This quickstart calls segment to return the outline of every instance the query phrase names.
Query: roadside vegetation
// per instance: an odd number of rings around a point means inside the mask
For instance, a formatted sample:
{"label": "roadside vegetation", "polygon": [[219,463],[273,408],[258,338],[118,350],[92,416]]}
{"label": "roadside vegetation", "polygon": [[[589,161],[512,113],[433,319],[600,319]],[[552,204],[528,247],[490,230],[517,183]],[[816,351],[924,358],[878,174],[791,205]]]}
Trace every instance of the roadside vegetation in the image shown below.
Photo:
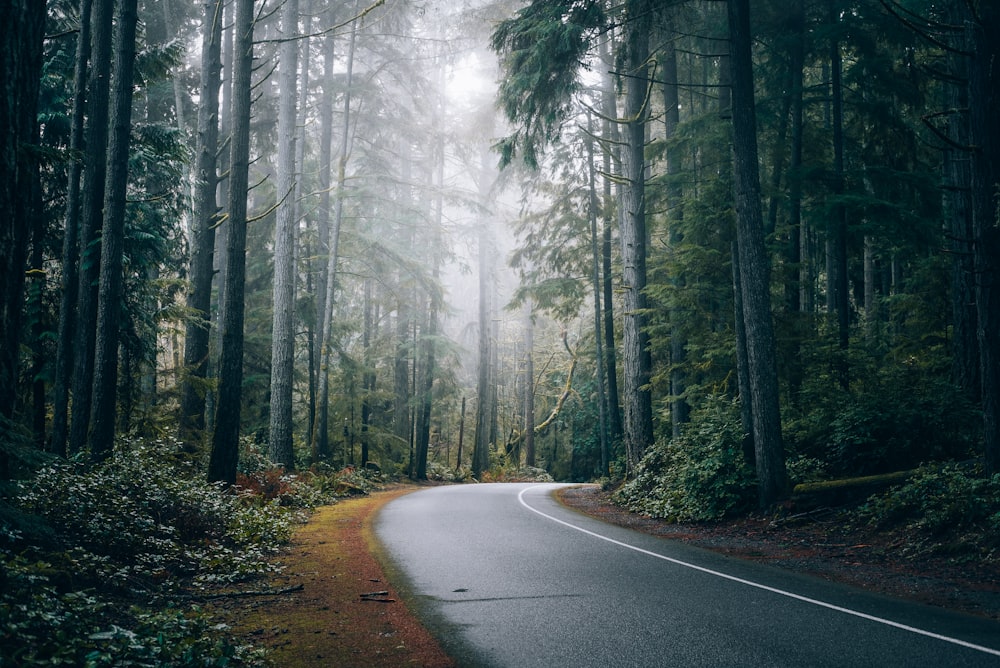
{"label": "roadside vegetation", "polygon": [[35,666],[210,666],[263,665],[263,652],[232,637],[225,626],[217,624],[202,611],[205,602],[249,588],[275,568],[272,558],[314,507],[334,501],[341,494],[373,489],[374,476],[354,471],[305,471],[293,476],[270,466],[245,443],[238,483],[230,488],[204,482],[203,468],[187,460],[174,442],[122,441],[108,461],[93,466],[84,459],[46,463],[31,476],[15,484],[0,510],[0,665]]}
{"label": "roadside vegetation", "polygon": [[[785,412],[788,455],[789,499],[764,513],[781,521],[791,517],[807,522],[810,516],[837,516],[840,522],[858,531],[879,534],[905,558],[940,556],[955,562],[1000,563],[1000,475],[987,476],[977,452],[978,415],[961,396],[931,374],[923,373],[912,364],[878,369],[871,367],[851,395],[842,395],[816,382],[805,409]],[[708,522],[758,513],[752,455],[745,448],[738,401],[713,396],[692,413],[691,422],[679,437],[661,438],[647,452],[633,477],[626,481],[604,481],[614,501],[631,511],[674,522]]]}

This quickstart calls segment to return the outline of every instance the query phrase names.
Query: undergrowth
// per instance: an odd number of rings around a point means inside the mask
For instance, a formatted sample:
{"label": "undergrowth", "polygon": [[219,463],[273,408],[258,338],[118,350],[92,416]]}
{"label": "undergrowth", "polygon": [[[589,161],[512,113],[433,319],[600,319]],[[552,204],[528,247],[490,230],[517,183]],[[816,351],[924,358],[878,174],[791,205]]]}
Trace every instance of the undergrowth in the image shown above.
{"label": "undergrowth", "polygon": [[1000,474],[986,478],[978,466],[948,464],[943,466],[925,466],[906,481],[872,497],[852,513],[852,522],[856,525],[882,531],[903,534],[907,537],[906,556],[933,554],[951,558],[1000,562]]}
{"label": "undergrowth", "polygon": [[753,470],[744,462],[742,451],[742,431],[737,404],[715,397],[694,413],[689,428],[679,437],[657,442],[649,449],[637,468],[635,476],[616,491],[612,499],[631,510],[671,521],[702,521],[720,518],[730,513],[748,508],[753,503],[756,486]]}
{"label": "undergrowth", "polygon": [[262,461],[242,467],[237,485],[229,489],[205,481],[202,471],[182,458],[175,443],[123,441],[109,460],[99,465],[62,461],[46,465],[10,492],[0,526],[0,665],[33,666],[209,666],[264,665],[261,651],[233,640],[225,627],[213,624],[197,605],[207,594],[257,578],[276,568],[268,558],[287,542],[295,525],[307,517],[309,509],[333,499],[339,472],[309,472],[293,476]]}

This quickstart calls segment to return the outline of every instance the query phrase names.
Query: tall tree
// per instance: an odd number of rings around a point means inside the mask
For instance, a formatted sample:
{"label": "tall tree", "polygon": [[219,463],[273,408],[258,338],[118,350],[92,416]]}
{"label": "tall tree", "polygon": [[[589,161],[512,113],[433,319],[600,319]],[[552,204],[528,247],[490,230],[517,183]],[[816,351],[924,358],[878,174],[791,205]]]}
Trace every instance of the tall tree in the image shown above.
{"label": "tall tree", "polygon": [[997,191],[1000,184],[1000,126],[996,123],[995,111],[1000,103],[1000,10],[995,2],[981,0],[970,4],[974,19],[966,24],[971,55],[969,71],[970,135],[972,150],[971,172],[974,264],[976,278],[976,296],[984,426],[984,459],[987,475],[1000,473],[1000,224],[1000,204],[997,199]]}
{"label": "tall tree", "polygon": [[[676,9],[671,7],[664,10],[661,21],[663,73],[662,78],[664,133],[666,161],[668,224],[668,242],[670,251],[675,253],[683,240],[682,224],[684,217],[683,187],[681,183],[682,160],[680,148],[676,144],[676,137],[680,120],[680,109],[677,50],[675,43],[677,36],[674,26]],[[682,425],[690,421],[690,407],[686,398],[687,376],[685,368],[686,356],[686,334],[683,324],[684,315],[681,309],[673,307],[669,315],[670,327],[670,364],[671,424],[674,437],[680,435]],[[684,289],[684,276],[677,272],[670,278],[675,289]]]}
{"label": "tall tree", "polygon": [[91,409],[97,311],[97,283],[99,274],[100,250],[99,231],[101,226],[107,171],[108,120],[110,113],[110,85],[112,50],[113,0],[94,0],[92,19],[92,62],[88,84],[83,189],[80,236],[80,271],[77,300],[77,320],[79,326],[74,338],[71,425],[69,439],[70,452],[77,452],[86,445]]}
{"label": "tall tree", "polygon": [[[619,143],[617,125],[610,122],[618,116],[614,90],[614,81],[612,73],[610,49],[606,41],[601,41],[599,58],[604,70],[601,81],[601,132],[604,148],[602,152],[602,236],[601,240],[604,350],[605,375],[607,380],[607,396],[609,439],[612,444],[620,440],[623,433],[623,422],[619,398],[617,364],[617,348],[615,338],[614,313],[614,285],[612,267],[613,236],[612,232],[615,210],[612,183],[612,162],[621,162],[617,157]],[[614,33],[609,31],[608,41]]]}
{"label": "tall tree", "polygon": [[[839,379],[842,389],[847,390],[849,386],[849,372],[846,353],[849,345],[850,304],[848,291],[847,224],[847,210],[842,202],[835,202],[831,219],[829,239],[832,248],[833,280],[831,285],[838,327],[838,344],[842,355],[838,362]],[[829,0],[828,10],[833,33],[830,49],[832,131],[833,149],[833,189],[835,200],[844,194],[844,155],[842,61],[840,40],[836,33],[839,28],[839,8],[836,0]]]}
{"label": "tall tree", "polygon": [[[602,289],[600,269],[601,261],[599,250],[597,224],[599,207],[598,203],[593,135],[592,118],[588,115],[587,165],[589,198],[588,215],[590,223],[591,258],[591,278],[593,294],[594,314],[593,322],[595,341],[595,374],[597,389],[599,439],[601,456],[601,474],[607,477],[610,473],[609,462],[610,451],[607,430],[607,414],[608,398],[605,389],[605,376],[603,342]],[[527,391],[533,395],[533,370],[526,374],[528,384]],[[532,433],[533,431],[533,402],[531,403]],[[533,459],[534,451],[532,438],[530,451]],[[531,349],[528,348],[528,360],[531,361]],[[534,465],[532,460],[528,465]]]}
{"label": "tall tree", "polygon": [[346,176],[351,134],[351,93],[354,61],[359,21],[355,20],[352,25],[347,55],[345,88],[343,96],[340,143],[338,152],[333,219],[329,234],[323,303],[325,308],[321,321],[320,332],[320,360],[316,419],[317,425],[313,432],[313,443],[311,449],[313,459],[330,454],[320,446],[326,442],[328,425],[329,381],[330,363],[332,356],[332,329],[335,287],[337,278],[337,266],[345,196]]}
{"label": "tall tree", "polygon": [[492,360],[492,298],[493,288],[492,259],[494,252],[492,235],[489,224],[491,216],[486,213],[493,180],[486,155],[483,155],[479,173],[478,191],[484,213],[480,213],[478,239],[479,276],[478,325],[477,405],[472,465],[473,475],[478,478],[489,469],[489,453],[491,445],[491,426],[495,403],[495,383]]}
{"label": "tall tree", "polygon": [[222,349],[220,362],[218,400],[207,479],[231,484],[235,482],[238,461],[243,372],[247,212],[247,200],[250,145],[250,125],[253,60],[253,33],[254,29],[253,0],[236,0],[234,23],[234,65],[232,91],[232,126],[228,208],[228,216],[224,223],[227,227],[226,270],[222,301],[223,319],[221,329]]}
{"label": "tall tree", "polygon": [[269,438],[269,458],[290,470],[294,470],[292,407],[294,359],[294,311],[296,274],[295,265],[296,221],[295,180],[295,165],[298,81],[298,0],[285,0],[281,14],[281,29],[278,131],[278,202],[274,247],[274,269]]}
{"label": "tall tree", "polygon": [[212,286],[214,262],[215,228],[218,221],[217,191],[218,187],[217,162],[219,127],[219,99],[222,67],[221,54],[223,0],[204,0],[202,7],[202,53],[195,155],[196,160],[190,267],[189,274],[190,286],[187,297],[187,305],[190,311],[185,331],[184,364],[178,425],[180,438],[190,449],[201,440],[205,424],[205,399],[210,347]]}
{"label": "tall tree", "polygon": [[[328,83],[322,87],[319,108],[320,135],[318,156],[319,164],[318,176],[319,200],[316,215],[317,236],[320,255],[330,252],[331,184],[333,158],[334,88]],[[323,331],[326,308],[326,292],[329,262],[321,262],[316,281],[315,297],[316,305],[312,352],[313,364],[310,371],[313,390],[310,400],[312,420],[310,431],[311,458],[315,459],[318,453],[326,453],[329,449],[326,416],[321,416],[318,395],[322,361]],[[335,55],[335,38],[332,32],[325,35],[322,42],[323,64],[322,82],[331,82],[333,78]]]}
{"label": "tall tree", "polygon": [[652,4],[647,0],[628,0],[625,5],[625,78],[624,135],[622,145],[622,180],[620,192],[620,239],[623,269],[622,278],[623,339],[622,344],[624,408],[624,438],[627,463],[632,470],[637,466],[646,448],[653,441],[651,392],[649,386],[652,363],[646,329],[646,267],[647,241],[645,187],[645,147],[646,121],[649,115],[651,85],[649,79],[649,44]]}
{"label": "tall tree", "polygon": [[99,276],[97,320],[92,412],[88,442],[92,456],[98,459],[108,458],[112,450],[115,432],[117,397],[119,336],[121,325],[125,226],[133,89],[133,77],[136,48],[137,0],[120,0],[116,25],[114,75],[115,79],[107,169],[108,179],[104,202],[104,218],[101,237],[101,263]]}
{"label": "tall tree", "polygon": [[732,44],[731,66],[732,74],[734,185],[743,319],[746,330],[747,353],[750,381],[754,441],[758,482],[758,500],[761,507],[768,507],[784,496],[786,484],[785,462],[781,431],[774,335],[770,304],[769,261],[764,242],[763,216],[761,208],[749,9],[749,0],[729,0],[729,22]]}
{"label": "tall tree", "polygon": [[[45,24],[45,3],[28,0],[12,0],[0,6],[0,25],[4,26],[0,40],[0,79],[2,86],[3,101],[0,105],[0,430],[7,431],[7,421],[14,417],[18,375],[19,340],[28,236],[26,201],[21,194],[28,192],[33,173],[37,171],[29,146],[36,135],[36,113],[42,62],[42,42]],[[0,479],[8,478],[8,461],[6,449],[0,450]]]}
{"label": "tall tree", "polygon": [[74,71],[73,105],[69,149],[73,155],[69,167],[67,189],[63,246],[60,307],[53,389],[52,427],[49,448],[55,454],[65,456],[68,434],[69,391],[72,380],[73,344],[77,321],[77,298],[79,287],[80,254],[79,247],[80,206],[82,163],[78,156],[82,154],[84,147],[85,93],[91,49],[91,26],[92,0],[82,0],[80,12],[80,31],[78,35]]}

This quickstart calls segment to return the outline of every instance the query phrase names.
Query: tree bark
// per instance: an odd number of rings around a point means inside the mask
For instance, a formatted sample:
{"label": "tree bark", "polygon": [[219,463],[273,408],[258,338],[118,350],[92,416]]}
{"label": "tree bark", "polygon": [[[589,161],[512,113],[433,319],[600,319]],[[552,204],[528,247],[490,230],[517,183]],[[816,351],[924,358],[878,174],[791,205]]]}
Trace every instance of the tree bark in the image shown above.
{"label": "tree bark", "polygon": [[[491,296],[493,287],[492,265],[493,245],[491,232],[489,228],[490,218],[487,213],[481,213],[479,222],[478,245],[479,275],[479,303],[478,307],[479,331],[476,420],[472,464],[473,475],[478,478],[489,469],[489,453],[491,442],[494,406],[494,383],[491,352],[492,314]],[[486,207],[492,182],[488,155],[484,152],[481,162],[478,187],[481,206]]]}
{"label": "tree bark", "polygon": [[298,43],[293,39],[298,33],[298,0],[285,0],[282,6],[281,21],[281,36],[284,40],[280,46],[279,63],[280,70],[279,89],[277,194],[280,199],[277,209],[274,248],[274,270],[269,434],[269,459],[289,470],[295,469],[292,434],[292,404],[294,351],[295,261],[296,223],[294,190],[296,180],[295,167],[298,79]]}
{"label": "tree bark", "polygon": [[[69,392],[72,379],[73,357],[73,343],[77,322],[77,297],[79,288],[80,254],[79,246],[80,226],[80,206],[82,163],[76,157],[69,164],[62,259],[61,291],[56,360],[53,381],[52,431],[48,450],[59,456],[66,456],[68,433]],[[84,124],[87,75],[91,50],[91,26],[92,0],[81,0],[80,32],[77,39],[72,120],[70,132],[69,149],[75,156],[84,150]]]}
{"label": "tree bark", "polygon": [[332,228],[330,232],[327,254],[326,280],[324,302],[325,309],[320,330],[320,368],[318,381],[317,426],[314,430],[311,456],[314,461],[329,454],[327,450],[320,448],[327,441],[329,390],[329,366],[332,355],[331,347],[332,323],[340,233],[343,216],[348,151],[350,143],[351,97],[354,58],[358,26],[356,21],[352,28],[347,57],[347,67],[339,152]]}
{"label": "tree bark", "polygon": [[363,350],[362,367],[361,420],[361,452],[360,465],[364,468],[368,461],[370,453],[370,429],[372,397],[374,393],[376,380],[372,350],[373,326],[373,281],[372,277],[365,277],[364,282],[363,293],[363,320],[362,343]]}
{"label": "tree bark", "polygon": [[966,24],[972,33],[968,42],[973,46],[969,74],[970,135],[972,147],[972,203],[978,332],[984,425],[984,462],[987,475],[1000,474],[1000,225],[1000,206],[997,199],[997,189],[1000,182],[1000,127],[996,122],[995,113],[1000,103],[1000,7],[988,0],[973,3],[975,20]]}
{"label": "tree bark", "polygon": [[[595,375],[597,391],[599,442],[601,457],[601,474],[606,477],[610,475],[609,460],[610,451],[607,432],[607,411],[608,399],[605,386],[604,356],[602,334],[602,322],[600,260],[597,225],[598,213],[598,203],[594,149],[592,136],[591,118],[588,114],[587,162],[588,168],[588,188],[589,192],[588,213],[590,221],[591,263],[591,276],[594,305],[595,365]],[[527,375],[528,385],[526,390],[532,397],[531,409],[532,431],[524,432],[531,438],[529,451],[532,461],[528,463],[533,467],[534,451],[533,426],[534,415],[533,400],[533,369]],[[532,350],[529,346],[527,353],[530,364]]]}
{"label": "tree bark", "polygon": [[627,463],[630,471],[634,471],[646,448],[653,442],[651,394],[649,388],[651,360],[645,323],[646,252],[647,238],[645,211],[645,128],[649,110],[649,90],[648,71],[650,16],[651,7],[648,0],[627,0],[626,11],[628,36],[626,40],[627,56],[626,62],[625,135],[622,145],[623,185],[620,193],[621,213],[620,237],[623,268],[623,357],[624,395],[624,438]]}
{"label": "tree bark", "polygon": [[[319,108],[320,130],[320,145],[318,156],[320,166],[318,177],[320,191],[316,223],[320,256],[329,252],[330,242],[332,160],[333,153],[334,93],[332,85],[335,57],[335,36],[331,33],[323,37],[323,85]],[[329,452],[329,435],[326,415],[321,415],[319,407],[319,378],[321,373],[323,325],[326,311],[326,289],[328,277],[328,262],[322,262],[315,292],[316,309],[315,315],[314,365],[312,371],[314,392],[310,399],[313,424],[310,430],[311,459],[315,461],[319,453]]]}
{"label": "tree bark", "polygon": [[[677,54],[674,44],[674,18],[671,9],[665,18],[663,65],[664,138],[667,143],[666,156],[668,229],[669,253],[674,254],[683,241],[681,226],[684,218],[683,188],[679,180],[682,168],[681,150],[672,144],[680,121],[680,109]],[[671,424],[673,437],[680,436],[683,425],[690,421],[690,407],[685,396],[687,389],[686,353],[687,342],[685,330],[682,325],[684,314],[680,309],[672,306],[668,318],[670,325],[670,388]],[[675,272],[670,278],[672,287],[679,291],[685,287],[685,276]]]}
{"label": "tree bark", "polygon": [[102,219],[107,170],[108,128],[112,48],[113,0],[94,0],[92,19],[92,63],[88,85],[87,110],[80,238],[80,269],[77,300],[77,330],[74,335],[74,363],[72,387],[72,407],[69,440],[69,451],[74,453],[81,450],[86,444],[91,413],[92,389],[94,365],[97,306],[97,285],[101,256],[99,234]]}
{"label": "tree bark", "polygon": [[[604,345],[604,362],[607,381],[607,397],[609,440],[612,447],[621,439],[624,429],[619,396],[617,366],[617,350],[614,327],[613,271],[612,256],[612,235],[614,204],[611,181],[613,152],[618,145],[616,128],[609,119],[617,118],[617,113],[613,79],[609,70],[602,79],[601,101],[602,107],[602,135],[608,147],[602,152],[602,274]],[[601,61],[607,71],[612,67],[607,45],[601,41]]]}
{"label": "tree bark", "polygon": [[785,496],[787,487],[781,430],[773,323],[771,319],[768,257],[764,242],[763,219],[761,206],[751,50],[749,0],[729,0],[729,21],[732,43],[732,69],[734,184],[740,268],[740,279],[743,304],[742,314],[746,330],[759,496],[760,507],[767,508]]}
{"label": "tree bark", "polygon": [[[838,332],[838,345],[842,355],[837,363],[840,385],[846,391],[850,384],[848,360],[846,355],[849,345],[849,329],[850,313],[847,250],[847,209],[840,203],[834,207],[831,223],[831,246],[833,251],[834,301],[837,316]],[[834,36],[831,46],[830,65],[831,69],[833,150],[834,159],[833,168],[833,195],[838,197],[844,194],[844,167],[843,102],[842,68],[839,37]],[[830,0],[830,18],[835,27],[839,23],[835,0]]]}
{"label": "tree bark", "polygon": [[202,439],[205,426],[205,383],[208,373],[212,288],[214,263],[215,229],[218,219],[217,190],[218,186],[217,163],[219,128],[219,101],[221,77],[221,46],[223,15],[223,0],[206,0],[203,5],[201,80],[199,90],[200,102],[197,119],[196,172],[192,249],[190,268],[191,285],[187,297],[187,305],[191,312],[185,331],[184,364],[178,431],[179,438],[191,452],[195,452]]}
{"label": "tree bark", "polygon": [[[524,425],[525,464],[532,467],[536,465],[535,424],[535,411],[534,360],[533,356],[534,342],[534,316],[530,299],[526,306],[524,338],[525,352],[524,375]],[[599,400],[603,401],[604,397],[600,395]],[[598,360],[599,368],[602,362]]]}
{"label": "tree bark", "polygon": [[228,205],[226,261],[226,279],[223,287],[222,308],[224,315],[221,328],[222,348],[220,361],[218,398],[207,480],[231,484],[235,482],[238,462],[243,373],[245,272],[246,266],[247,200],[250,145],[251,81],[253,66],[253,0],[236,0],[234,26],[235,35],[232,95],[232,130]]}
{"label": "tree bark", "polygon": [[133,77],[136,48],[137,0],[120,0],[116,34],[115,81],[107,171],[107,185],[104,202],[104,220],[101,238],[101,262],[99,278],[96,343],[94,370],[92,415],[88,440],[92,457],[98,461],[111,455],[114,443],[117,394],[119,334],[121,327],[121,306],[124,280],[123,271],[126,204],[133,90]]}

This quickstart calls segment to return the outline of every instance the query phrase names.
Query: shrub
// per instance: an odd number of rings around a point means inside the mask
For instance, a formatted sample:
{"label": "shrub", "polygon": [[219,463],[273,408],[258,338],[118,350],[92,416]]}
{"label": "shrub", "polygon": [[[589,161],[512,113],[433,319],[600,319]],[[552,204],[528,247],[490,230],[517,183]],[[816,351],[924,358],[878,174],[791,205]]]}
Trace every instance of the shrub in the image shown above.
{"label": "shrub", "polygon": [[19,512],[51,527],[52,540],[44,544],[14,528],[2,527],[0,538],[0,665],[141,665],[186,666],[247,665],[259,662],[259,653],[228,641],[225,628],[213,627],[195,607],[177,604],[185,600],[180,589],[240,581],[275,569],[267,559],[289,536],[302,511],[283,506],[280,500],[204,482],[201,472],[184,462],[175,444],[160,442],[123,442],[107,462],[91,467],[78,462],[64,462],[43,467],[21,484],[12,500]]}
{"label": "shrub", "polygon": [[692,416],[692,420],[681,437],[655,443],[638,466],[635,477],[620,488],[614,495],[615,500],[631,510],[673,521],[703,521],[721,518],[729,513],[749,507],[754,500],[755,486],[753,470],[744,462],[742,450],[743,433],[737,403],[713,396]]}
{"label": "shrub", "polygon": [[1000,532],[1000,474],[988,478],[981,475],[976,469],[952,464],[942,467],[925,467],[904,483],[872,497],[857,512],[857,517],[868,524],[880,528],[887,528],[900,525],[934,536],[975,528],[982,528],[996,535]]}

